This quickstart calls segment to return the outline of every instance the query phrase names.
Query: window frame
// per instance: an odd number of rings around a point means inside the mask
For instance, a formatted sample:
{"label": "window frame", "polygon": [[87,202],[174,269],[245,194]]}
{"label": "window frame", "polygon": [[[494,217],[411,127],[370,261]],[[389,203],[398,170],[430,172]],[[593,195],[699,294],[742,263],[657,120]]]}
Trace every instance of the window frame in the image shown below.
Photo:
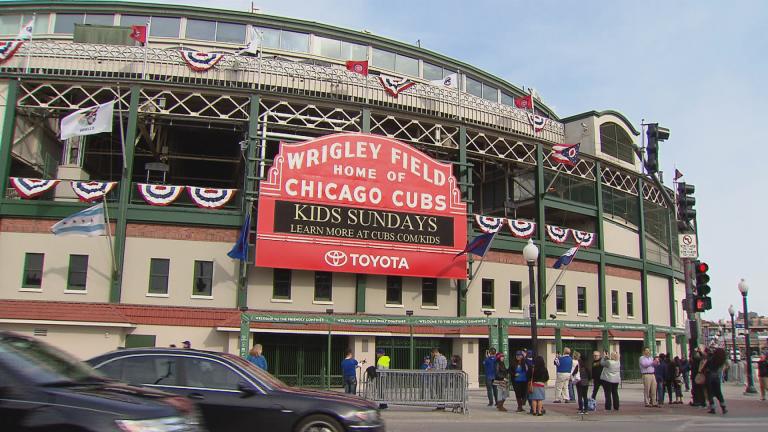
{"label": "window frame", "polygon": [[[610,121],[601,124],[598,131],[600,143],[600,152],[625,163],[634,165],[636,161],[636,156],[633,149],[633,142],[631,136],[618,124]],[[619,138],[627,139],[627,142],[620,141]],[[613,132],[612,137],[609,132]],[[611,130],[607,130],[610,126]]]}
{"label": "window frame", "polygon": [[[481,283],[481,303],[482,309],[491,310],[495,310],[495,279],[482,278]],[[490,297],[490,302],[485,301]]]}
{"label": "window frame", "polygon": [[[315,302],[333,302],[333,272],[315,271],[314,276],[314,292],[313,298]],[[328,289],[328,297],[319,297],[318,294],[320,289]],[[323,280],[326,278],[327,276],[327,280]]]}
{"label": "window frame", "polygon": [[[25,255],[24,266],[22,275],[22,279],[21,288],[27,289],[42,290],[42,283],[43,279],[45,255],[44,253],[30,252],[26,252]],[[30,269],[30,256],[40,257],[40,266],[39,271],[40,275],[39,280],[39,284],[36,285],[28,283],[28,275],[30,271],[33,271],[37,269]]]}
{"label": "window frame", "polygon": [[[555,303],[557,313],[567,313],[567,300],[566,285],[555,285],[556,294]],[[562,301],[562,310],[560,304]]]}
{"label": "window frame", "polygon": [[611,312],[612,316],[619,316],[620,311],[619,298],[619,291],[617,290],[611,290]]}
{"label": "window frame", "polygon": [[[215,42],[216,41],[218,22],[214,20],[203,19],[191,18],[187,18],[185,22],[184,33],[186,39]],[[190,24],[194,24],[197,23],[212,23],[213,25],[211,38],[206,38],[196,37],[190,36]]]}
{"label": "window frame", "polygon": [[[402,276],[386,276],[386,283],[385,304],[389,306],[402,306],[403,288],[403,280]],[[391,292],[393,295],[389,296]]]}
{"label": "window frame", "polygon": [[[67,280],[66,291],[75,292],[87,292],[87,280],[89,260],[89,255],[75,254],[70,254],[69,266],[68,267]],[[84,275],[84,280],[82,288],[75,288],[75,285],[72,284],[72,278],[75,273],[82,274]],[[79,258],[84,258],[84,270],[73,270],[73,261]]]}
{"label": "window frame", "polygon": [[[292,269],[285,269],[273,268],[273,285],[272,300],[291,300],[292,296]],[[279,292],[282,290],[287,290],[287,294]],[[285,277],[280,277],[281,275]]]}
{"label": "window frame", "polygon": [[[437,290],[438,282],[437,278],[422,278],[422,307],[426,306],[429,307],[438,307],[438,301]],[[427,292],[430,291],[430,297],[434,296],[434,302],[427,302]]]}
{"label": "window frame", "polygon": [[[588,314],[587,288],[583,286],[577,286],[577,313],[584,314]],[[583,302],[583,308],[581,307]]]}
{"label": "window frame", "polygon": [[[214,265],[214,261],[202,260],[195,260],[193,265],[192,298],[212,298],[213,296]],[[198,279],[202,279],[205,276],[203,271],[200,272],[204,274],[198,274],[198,268],[203,269],[202,264],[210,264],[210,286],[208,294],[196,292],[196,286]],[[199,263],[201,266],[197,267]]]}
{"label": "window frame", "polygon": [[[147,295],[157,295],[161,296],[169,294],[169,291],[170,259],[166,258],[150,258],[149,279]],[[153,280],[157,280],[155,278],[165,278],[165,287],[164,292],[157,292],[153,291]],[[162,262],[162,261],[166,262],[167,266],[164,274],[153,274],[153,265],[157,262]]]}
{"label": "window frame", "polygon": [[[523,307],[522,281],[510,281],[510,310],[522,311]],[[518,291],[516,296],[518,297],[517,301],[518,305],[516,308],[514,305],[513,296],[514,298],[513,291],[515,289]]]}
{"label": "window frame", "polygon": [[627,316],[629,317],[633,317],[635,316],[634,311],[634,293],[630,291],[629,290],[626,294],[626,302],[627,300],[626,308]]}

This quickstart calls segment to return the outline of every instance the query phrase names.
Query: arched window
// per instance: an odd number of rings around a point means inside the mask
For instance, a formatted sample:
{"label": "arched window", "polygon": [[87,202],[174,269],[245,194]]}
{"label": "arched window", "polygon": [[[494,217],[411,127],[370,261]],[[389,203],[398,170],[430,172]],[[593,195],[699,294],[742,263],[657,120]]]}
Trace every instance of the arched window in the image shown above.
{"label": "arched window", "polygon": [[605,154],[609,155],[629,163],[634,164],[634,153],[632,140],[625,130],[616,123],[609,122],[600,125],[600,133],[601,151]]}

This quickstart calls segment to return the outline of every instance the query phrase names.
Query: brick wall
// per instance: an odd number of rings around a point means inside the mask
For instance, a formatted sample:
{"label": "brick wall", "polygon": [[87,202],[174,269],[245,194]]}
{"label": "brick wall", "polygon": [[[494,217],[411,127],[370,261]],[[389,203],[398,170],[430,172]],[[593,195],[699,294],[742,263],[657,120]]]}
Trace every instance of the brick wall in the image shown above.
{"label": "brick wall", "polygon": [[637,270],[620,267],[610,266],[606,265],[606,275],[618,277],[635,280],[641,280],[641,272]]}

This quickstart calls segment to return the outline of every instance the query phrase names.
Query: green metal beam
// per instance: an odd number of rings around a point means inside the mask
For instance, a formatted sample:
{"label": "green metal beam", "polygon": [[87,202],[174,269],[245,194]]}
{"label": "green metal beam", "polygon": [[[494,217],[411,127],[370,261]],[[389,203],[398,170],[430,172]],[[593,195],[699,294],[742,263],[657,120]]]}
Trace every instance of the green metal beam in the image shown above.
{"label": "green metal beam", "polygon": [[[597,248],[600,254],[600,259],[598,269],[598,295],[599,309],[598,313],[601,321],[607,321],[607,297],[606,268],[605,243],[603,221],[603,204],[601,174],[601,161],[595,162],[596,189],[596,204],[597,213],[596,224]],[[603,338],[607,339],[607,332],[604,332]]]}
{"label": "green metal beam", "polygon": [[[246,217],[251,217],[251,224],[255,219],[255,215],[251,214],[254,207],[254,202],[257,198],[258,194],[257,172],[257,153],[260,153],[259,124],[260,96],[256,94],[251,94],[249,104],[249,112],[247,146],[247,153],[244,173],[242,214],[239,216],[244,224]],[[248,288],[248,270],[251,262],[247,259],[239,262],[238,268],[237,293],[237,304],[238,308],[247,308]]]}
{"label": "green metal beam", "polygon": [[[460,176],[459,183],[461,194],[464,198],[467,204],[467,230],[468,234],[472,232],[472,227],[471,216],[473,212],[472,199],[472,172],[467,162],[467,131],[466,126],[459,126],[459,154]],[[457,282],[457,316],[462,317],[467,316],[467,281],[460,278]],[[462,239],[466,241],[469,239]]]}
{"label": "green metal beam", "polygon": [[364,133],[370,133],[371,127],[371,110],[368,108],[363,108],[361,114],[361,131]]}
{"label": "green metal beam", "polygon": [[536,208],[537,237],[539,249],[538,272],[537,297],[536,302],[538,314],[538,319],[544,319],[546,316],[546,303],[542,301],[545,295],[546,279],[546,259],[547,253],[545,233],[546,220],[545,217],[545,207],[543,198],[545,191],[544,166],[543,145],[539,143],[536,146],[536,188],[535,200]]}
{"label": "green metal beam", "polygon": [[640,258],[642,262],[641,277],[641,291],[642,313],[642,320],[643,324],[649,324],[648,289],[648,283],[647,256],[645,238],[645,219],[644,210],[643,187],[644,182],[642,178],[638,178],[638,194],[637,198],[639,217],[638,229],[639,241]]}
{"label": "green metal beam", "polygon": [[[15,129],[16,109],[19,85],[19,81],[15,80],[7,80],[6,104],[5,111],[3,115],[2,135],[0,135],[0,197],[4,198],[8,185],[11,166],[11,158]],[[2,208],[2,203],[0,203],[0,211]]]}
{"label": "green metal beam", "polygon": [[544,199],[543,199],[545,207],[557,209],[570,212],[593,217],[597,217],[598,211],[595,206],[591,206],[586,204],[582,204],[545,195]]}

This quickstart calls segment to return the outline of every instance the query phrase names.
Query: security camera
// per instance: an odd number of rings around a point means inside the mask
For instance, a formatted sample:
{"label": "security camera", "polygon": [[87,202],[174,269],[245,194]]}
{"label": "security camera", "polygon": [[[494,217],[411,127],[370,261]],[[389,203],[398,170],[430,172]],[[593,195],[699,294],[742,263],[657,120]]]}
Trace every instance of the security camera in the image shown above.
{"label": "security camera", "polygon": [[550,314],[549,317],[551,319],[556,319],[557,316],[554,314]]}

